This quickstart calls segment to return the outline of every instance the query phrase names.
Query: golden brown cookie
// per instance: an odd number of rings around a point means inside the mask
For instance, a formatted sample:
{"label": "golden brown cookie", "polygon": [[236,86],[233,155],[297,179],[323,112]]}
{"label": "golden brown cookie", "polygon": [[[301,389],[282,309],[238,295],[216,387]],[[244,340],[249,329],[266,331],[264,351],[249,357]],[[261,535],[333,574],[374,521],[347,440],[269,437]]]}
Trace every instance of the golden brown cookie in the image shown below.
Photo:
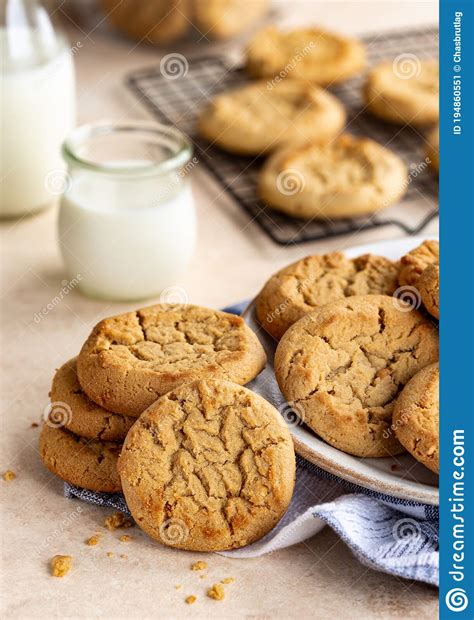
{"label": "golden brown cookie", "polygon": [[334,252],[329,254],[308,256],[282,269],[269,279],[256,299],[256,315],[259,322],[270,335],[279,340],[290,326],[302,317],[327,303],[353,295],[376,294],[392,295],[397,287],[399,265],[386,258],[367,254],[354,259],[348,259],[340,252]]}
{"label": "golden brown cookie", "polygon": [[363,457],[378,457],[397,454],[403,451],[390,427],[394,403],[401,389],[417,371],[438,359],[438,336],[436,328],[419,312],[398,299],[380,294],[350,297],[329,304],[302,318],[285,333],[277,348],[275,358],[275,373],[280,388],[288,402],[296,405],[304,422],[331,445],[347,453]]}
{"label": "golden brown cookie", "polygon": [[315,28],[302,29],[284,32],[273,26],[265,29],[258,33],[247,48],[247,70],[252,77],[269,78],[276,76],[292,79],[299,79],[325,86],[334,83],[340,82],[360,72],[366,64],[365,50],[360,41]]}
{"label": "golden brown cookie", "polygon": [[269,4],[268,0],[192,0],[193,10],[193,22],[201,33],[207,38],[220,40],[230,38],[242,32],[250,25],[263,15],[267,9]]}
{"label": "golden brown cookie", "polygon": [[153,538],[167,545],[193,551],[216,551],[241,547],[259,539],[278,523],[290,503],[295,481],[295,459],[292,440],[287,427],[277,410],[260,396],[233,383],[208,379],[181,386],[160,398],[144,412],[127,436],[119,462],[119,471],[127,504],[137,524]]}
{"label": "golden brown cookie", "polygon": [[408,54],[401,54],[392,61],[382,63],[371,69],[365,89],[365,96],[368,111],[387,121],[402,125],[409,124],[422,127],[437,122],[439,115],[439,70],[437,61],[420,61],[416,56]]}
{"label": "golden brown cookie", "polygon": [[332,138],[344,128],[346,114],[343,106],[334,95],[316,86],[298,80],[284,80],[270,86],[266,81],[259,81],[232,91],[218,95],[202,112],[199,122],[199,131],[207,140],[231,152],[247,155],[255,155],[269,151],[286,144],[301,143],[314,138],[324,142]]}
{"label": "golden brown cookie", "polygon": [[422,300],[424,305],[430,314],[439,320],[439,263],[429,265],[422,273],[417,285]]}
{"label": "golden brown cookie", "polygon": [[201,378],[211,377],[231,380],[236,383],[245,384],[255,377],[266,365],[266,356],[257,336],[250,330],[241,317],[226,313],[191,305],[160,304],[148,307],[102,320],[94,329],[81,350],[77,361],[78,377],[83,389],[92,400],[111,411],[137,417],[160,396],[184,383]]}
{"label": "golden brown cookie", "polygon": [[439,473],[439,364],[432,364],[422,369],[408,382],[395,403],[392,426],[400,442],[407,450],[415,458],[435,473]]}
{"label": "golden brown cookie", "polygon": [[426,240],[406,255],[402,257],[400,262],[401,266],[399,276],[399,284],[402,286],[412,286],[417,287],[418,281],[421,275],[428,265],[439,262],[439,242],[435,240]]}
{"label": "golden brown cookie", "polygon": [[270,156],[260,172],[258,190],[260,197],[271,207],[290,215],[306,219],[321,218],[333,219],[359,216],[380,210],[399,200],[407,189],[407,168],[399,157],[373,140],[344,134],[327,144],[313,143],[282,148]]}
{"label": "golden brown cookie", "polygon": [[106,442],[82,438],[61,427],[56,428],[45,423],[40,434],[39,446],[41,459],[49,471],[68,483],[97,492],[121,492],[121,485],[117,469],[117,463],[122,445],[118,443]]}
{"label": "golden brown cookie", "polygon": [[56,407],[63,415],[64,427],[79,436],[92,439],[98,439],[103,441],[122,442],[131,426],[135,422],[135,418],[118,414],[111,413],[90,400],[81,387],[77,377],[76,358],[73,358],[64,364],[56,373],[53,379],[50,396],[52,403],[49,415],[54,420]]}

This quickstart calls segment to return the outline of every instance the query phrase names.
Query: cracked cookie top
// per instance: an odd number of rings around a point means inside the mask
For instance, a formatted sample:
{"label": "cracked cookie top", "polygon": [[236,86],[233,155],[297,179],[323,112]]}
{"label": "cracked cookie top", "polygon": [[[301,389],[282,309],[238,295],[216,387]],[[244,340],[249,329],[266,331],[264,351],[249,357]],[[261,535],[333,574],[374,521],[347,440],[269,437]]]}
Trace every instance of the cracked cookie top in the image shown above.
{"label": "cracked cookie top", "polygon": [[321,255],[308,256],[282,269],[269,279],[256,299],[256,313],[259,322],[270,335],[279,340],[290,326],[303,316],[330,302],[353,295],[376,294],[392,295],[396,289],[399,265],[386,258],[367,254],[354,259],[348,259],[340,251]]}
{"label": "cracked cookie top", "polygon": [[438,360],[438,330],[425,316],[402,301],[392,297],[380,295],[364,295],[333,302],[303,317],[287,331],[278,345],[275,357],[275,371],[278,383],[289,404],[293,404],[305,423],[331,445],[355,456],[370,457],[393,455],[404,451],[391,428],[392,411],[397,397],[410,378],[425,366]]}
{"label": "cracked cookie top", "polygon": [[392,426],[399,440],[412,456],[434,472],[439,473],[439,364],[432,364],[419,371],[405,386],[395,405]]}
{"label": "cracked cookie top", "polygon": [[426,240],[407,254],[401,258],[401,267],[399,277],[399,284],[403,286],[417,286],[419,278],[425,269],[431,264],[435,264],[439,262],[439,242],[436,240]]}
{"label": "cracked cookie top", "polygon": [[184,383],[206,377],[227,379],[240,384],[245,384],[255,377],[265,366],[266,357],[259,340],[240,317],[230,314],[192,305],[159,304],[102,320],[94,329],[81,350],[77,362],[79,380],[84,390],[93,401],[111,411],[137,417],[160,396]]}
{"label": "cracked cookie top", "polygon": [[295,459],[292,441],[287,427],[277,410],[261,397],[245,388],[226,381],[201,380],[180,387],[163,396],[144,412],[127,436],[119,463],[119,470],[127,503],[137,523],[152,537],[164,544],[189,550],[214,551],[237,548],[254,542],[276,525],[288,507],[293,492],[295,473]]}
{"label": "cracked cookie top", "polygon": [[306,144],[285,146],[271,154],[261,169],[258,180],[258,191],[261,198],[271,207],[294,216],[309,219],[342,218],[371,213],[397,202],[406,191],[408,179],[406,166],[397,154],[373,140],[343,133],[325,145],[314,139]]}
{"label": "cracked cookie top", "polygon": [[54,427],[45,422],[41,432],[39,442],[40,456],[46,468],[64,481],[82,488],[100,492],[121,492],[121,485],[117,468],[117,463],[122,444],[81,438],[63,427]]}
{"label": "cracked cookie top", "polygon": [[425,307],[431,315],[439,320],[439,263],[430,264],[422,273],[417,283],[418,289]]}
{"label": "cracked cookie top", "polygon": [[72,432],[82,437],[115,442],[123,440],[136,418],[112,413],[93,402],[82,389],[77,376],[76,361],[74,357],[58,369],[53,379],[50,395],[51,405],[49,416],[53,419],[57,416],[61,417],[65,427]]}

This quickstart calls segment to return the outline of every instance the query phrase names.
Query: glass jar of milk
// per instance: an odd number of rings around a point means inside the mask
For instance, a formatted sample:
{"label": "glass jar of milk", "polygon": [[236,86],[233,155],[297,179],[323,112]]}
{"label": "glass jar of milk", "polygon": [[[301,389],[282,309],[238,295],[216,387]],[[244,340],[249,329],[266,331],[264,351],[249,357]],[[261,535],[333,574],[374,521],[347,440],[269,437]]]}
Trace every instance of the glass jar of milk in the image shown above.
{"label": "glass jar of milk", "polygon": [[92,297],[118,301],[137,300],[159,295],[164,289],[176,283],[191,259],[196,243],[196,215],[188,174],[197,162],[188,139],[176,129],[155,123],[139,122],[114,123],[102,122],[77,128],[63,145],[63,154],[68,166],[68,178],[66,190],[62,198],[59,215],[59,242],[69,278],[77,280],[83,293]]}
{"label": "glass jar of milk", "polygon": [[17,217],[39,210],[52,204],[57,198],[63,183],[64,164],[61,157],[61,144],[75,124],[75,82],[71,48],[64,37],[54,28],[45,7],[35,0],[0,0],[0,50],[1,62],[0,109],[1,139],[0,162],[0,217]]}

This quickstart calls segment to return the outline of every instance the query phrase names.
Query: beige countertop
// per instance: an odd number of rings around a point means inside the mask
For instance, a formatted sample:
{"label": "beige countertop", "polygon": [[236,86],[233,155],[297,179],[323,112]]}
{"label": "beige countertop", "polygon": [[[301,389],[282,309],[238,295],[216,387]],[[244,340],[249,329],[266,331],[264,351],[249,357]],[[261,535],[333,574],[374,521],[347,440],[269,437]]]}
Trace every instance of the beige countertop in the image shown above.
{"label": "beige countertop", "polygon": [[[2,270],[2,365],[1,470],[12,469],[18,478],[0,484],[2,507],[2,615],[7,618],[86,617],[147,617],[304,618],[432,618],[437,611],[437,592],[434,588],[381,574],[363,567],[329,528],[302,544],[253,560],[234,560],[214,555],[184,553],[160,547],[134,528],[132,543],[120,543],[117,535],[101,527],[107,511],[62,497],[62,484],[42,468],[37,451],[38,430],[30,424],[39,421],[48,402],[48,391],[54,370],[78,350],[94,323],[101,317],[129,308],[129,304],[108,304],[88,299],[73,290],[38,321],[33,317],[56,296],[65,277],[58,252],[55,227],[56,212],[54,208],[35,217],[2,224],[1,266]],[[199,245],[190,269],[178,284],[193,303],[217,307],[254,295],[269,274],[302,255],[400,236],[400,230],[387,228],[286,249],[273,245],[202,169],[193,170],[193,187],[198,205]],[[123,75],[132,69],[156,62],[160,52],[147,47],[132,48],[129,42],[99,32],[85,33],[70,27],[70,42],[82,41],[76,57],[80,122],[102,118],[146,118],[146,114],[122,87]],[[401,25],[436,22],[436,9],[434,3],[304,3],[299,8],[304,12],[310,8],[315,21],[347,33]],[[58,552],[74,556],[74,568],[64,580],[50,577],[48,560]],[[206,587],[230,575],[237,580],[227,587],[227,599],[220,603],[205,597]],[[190,570],[191,563],[200,557],[210,563],[205,580]],[[98,546],[88,547],[84,541],[99,530],[104,534]],[[183,602],[190,593],[199,598],[191,608]],[[437,233],[437,222],[433,222],[427,232]]]}

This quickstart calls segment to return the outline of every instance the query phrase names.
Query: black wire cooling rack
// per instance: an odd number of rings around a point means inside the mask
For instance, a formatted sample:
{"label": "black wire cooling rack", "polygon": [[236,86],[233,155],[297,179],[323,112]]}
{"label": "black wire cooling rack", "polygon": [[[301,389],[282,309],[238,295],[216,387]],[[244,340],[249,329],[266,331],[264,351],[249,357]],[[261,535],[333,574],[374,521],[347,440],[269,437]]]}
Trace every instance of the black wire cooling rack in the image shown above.
{"label": "black wire cooling rack", "polygon": [[[275,243],[284,245],[301,243],[388,225],[395,225],[408,234],[418,234],[438,213],[438,187],[435,175],[430,167],[420,165],[425,159],[424,142],[418,131],[410,127],[401,128],[378,120],[363,112],[363,103],[361,94],[364,78],[358,77],[330,89],[345,105],[348,116],[347,129],[355,135],[365,135],[387,146],[400,155],[412,171],[407,192],[401,203],[390,207],[374,216],[334,221],[324,220],[305,221],[278,213],[265,206],[256,196],[257,176],[263,160],[229,154],[205,142],[196,134],[196,120],[201,110],[215,94],[249,82],[243,70],[224,57],[205,56],[185,60],[187,67],[181,76],[172,79],[157,66],[136,71],[127,77],[127,85],[159,121],[175,125],[193,140],[198,157],[223,187]],[[438,30],[434,28],[418,28],[367,35],[362,38],[366,45],[370,65],[402,54],[415,54],[417,58],[438,58]],[[178,63],[183,61],[183,56],[176,56]]]}

